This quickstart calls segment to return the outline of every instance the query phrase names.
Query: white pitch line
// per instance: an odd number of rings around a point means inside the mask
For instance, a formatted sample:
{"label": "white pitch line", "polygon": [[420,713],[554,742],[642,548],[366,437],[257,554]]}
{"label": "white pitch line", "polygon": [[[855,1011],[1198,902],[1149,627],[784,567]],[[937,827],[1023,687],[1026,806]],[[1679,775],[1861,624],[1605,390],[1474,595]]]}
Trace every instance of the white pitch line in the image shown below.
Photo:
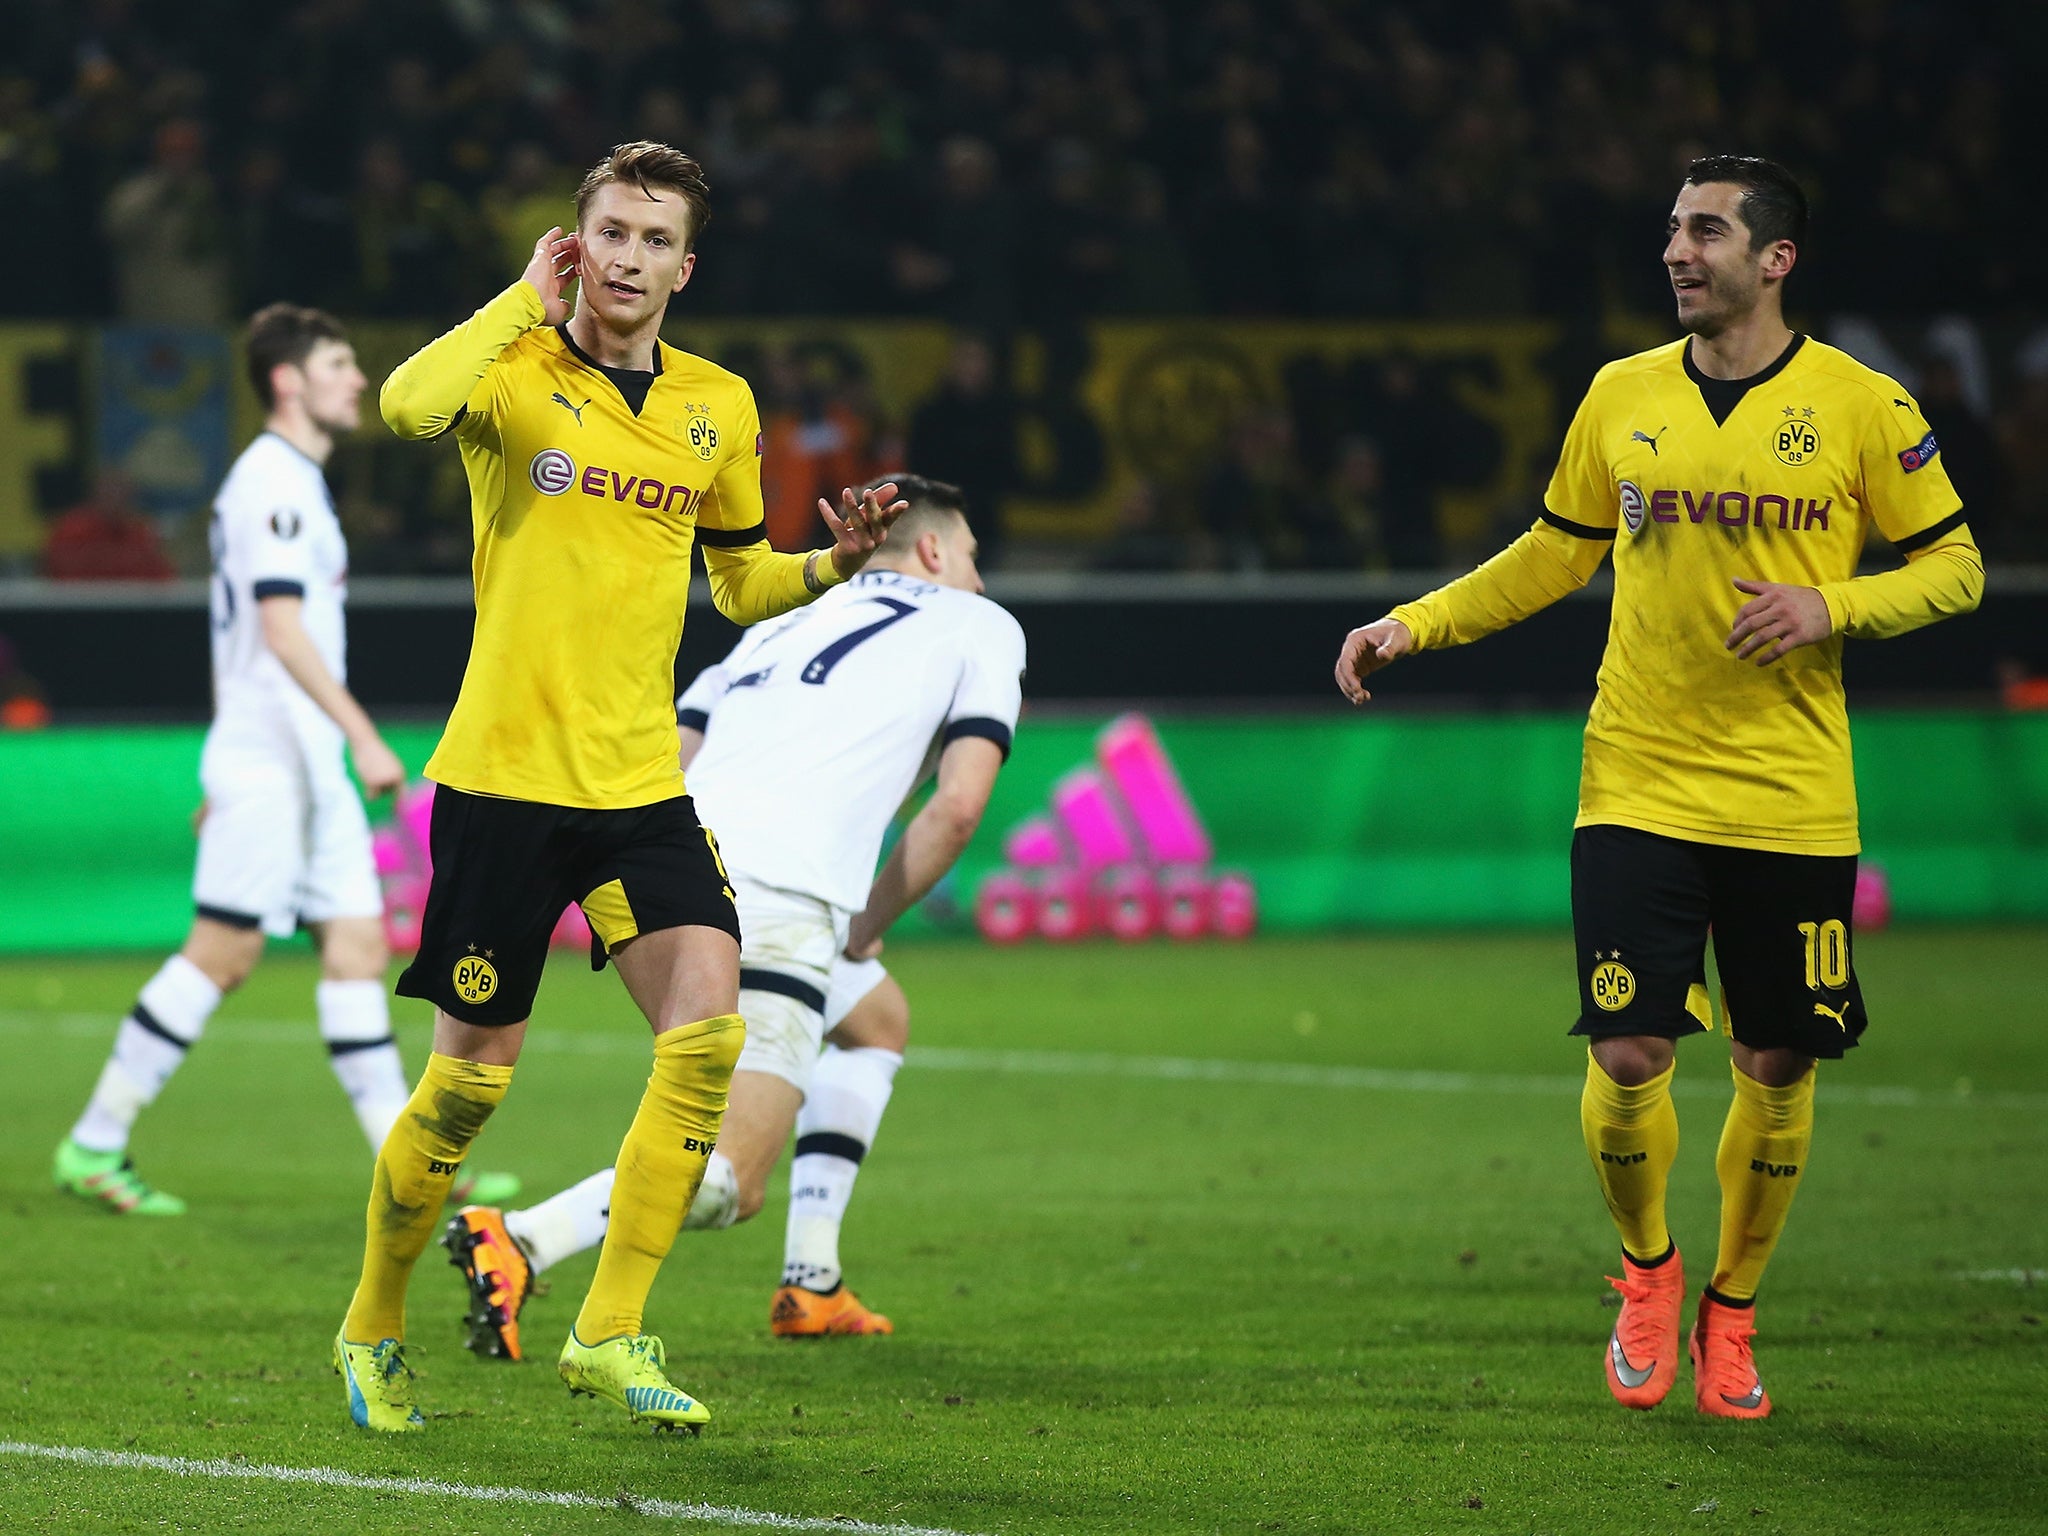
{"label": "white pitch line", "polygon": [[2009,1283],[2029,1288],[2048,1282],[2048,1270],[2023,1268],[2008,1268],[1958,1273],[1957,1280],[1969,1282]]}
{"label": "white pitch line", "polygon": [[375,1492],[579,1510],[623,1510],[639,1515],[741,1528],[859,1533],[863,1536],[967,1536],[946,1528],[872,1522],[845,1517],[802,1517],[703,1503],[691,1503],[626,1493],[608,1498],[588,1494],[450,1482],[438,1479],[373,1477],[325,1467],[294,1467],[220,1459],[196,1459],[0,1440],[0,1455],[57,1461],[108,1469],[154,1471],[187,1478],[239,1479]]}
{"label": "white pitch line", "polygon": [[[1576,1096],[1583,1091],[1583,1077],[1539,1074],[1487,1074],[1106,1053],[976,1049],[912,1046],[905,1066],[957,1072],[1090,1077],[1426,1094]],[[1938,1108],[2048,1110],[2048,1093],[2016,1090],[1934,1089],[1835,1082],[1824,1071],[1818,1095],[1826,1104],[1905,1109]],[[605,1056],[646,1053],[647,1039],[630,1030],[583,1032],[530,1030],[524,1049],[530,1053]],[[17,1032],[40,1027],[66,1036],[111,1037],[116,1020],[110,1015],[0,1010],[0,1028]],[[211,1024],[208,1035],[249,1043],[300,1045],[318,1041],[315,1023],[235,1018]],[[1674,1080],[1673,1092],[1680,1096],[1726,1098],[1726,1082],[1714,1075]]]}

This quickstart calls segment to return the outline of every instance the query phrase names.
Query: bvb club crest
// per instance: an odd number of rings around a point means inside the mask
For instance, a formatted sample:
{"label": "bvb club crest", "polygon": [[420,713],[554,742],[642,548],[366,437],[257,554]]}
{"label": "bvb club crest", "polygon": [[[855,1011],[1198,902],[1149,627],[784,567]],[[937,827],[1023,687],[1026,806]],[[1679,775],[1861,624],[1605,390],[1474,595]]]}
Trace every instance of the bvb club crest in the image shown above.
{"label": "bvb club crest", "polygon": [[682,434],[693,452],[703,461],[709,462],[716,458],[720,441],[718,430],[709,415],[700,410],[693,410],[682,425]]}
{"label": "bvb club crest", "polygon": [[456,993],[465,1003],[480,1004],[487,1001],[496,992],[498,981],[494,966],[485,958],[474,954],[463,956],[454,967],[452,979]]}
{"label": "bvb club crest", "polygon": [[1590,979],[1590,992],[1595,1005],[1603,1011],[1615,1012],[1625,1008],[1633,1001],[1636,991],[1635,978],[1626,967],[1615,961],[1606,961],[1597,966]]}
{"label": "bvb club crest", "polygon": [[1811,463],[1820,451],[1820,437],[1811,419],[1812,408],[1804,408],[1801,415],[1793,416],[1791,407],[1786,407],[1786,418],[1773,429],[1772,444],[1776,457],[1784,464],[1797,467]]}

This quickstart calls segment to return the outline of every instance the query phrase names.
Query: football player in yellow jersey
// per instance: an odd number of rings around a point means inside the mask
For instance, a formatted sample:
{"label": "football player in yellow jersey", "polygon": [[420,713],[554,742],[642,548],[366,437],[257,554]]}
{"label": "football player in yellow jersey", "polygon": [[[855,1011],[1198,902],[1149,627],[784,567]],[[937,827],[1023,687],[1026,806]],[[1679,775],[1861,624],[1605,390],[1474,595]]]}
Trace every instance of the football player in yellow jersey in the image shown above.
{"label": "football player in yellow jersey", "polygon": [[[1675,1381],[1685,1280],[1665,1219],[1665,1191],[1678,1140],[1670,1089],[1676,1039],[1713,1025],[1702,961],[1712,930],[1736,1088],[1716,1159],[1723,1201],[1718,1254],[1689,1340],[1698,1409],[1719,1417],[1762,1418],[1771,1410],[1751,1353],[1753,1301],[1808,1158],[1816,1059],[1841,1057],[1866,1028],[1849,927],[1859,840],[1841,662],[1844,637],[1891,637],[1976,607],[1983,568],[1925,417],[1900,385],[1784,324],[1781,295],[1805,232],[1806,198],[1785,169],[1762,159],[1715,157],[1694,162],[1675,202],[1664,257],[1685,338],[1602,368],[1573,419],[1537,525],[1476,571],[1348,635],[1336,666],[1340,689],[1363,704],[1368,674],[1410,652],[1468,642],[1517,622],[1586,583],[1611,547],[1615,569],[1611,628],[1586,733],[1571,875],[1581,1011],[1573,1032],[1591,1041],[1581,1118],[1588,1151],[1622,1242],[1622,1307],[1607,1350],[1606,1381],[1624,1405],[1655,1407]],[[1905,559],[1899,568],[1859,577],[1859,557],[1873,528]]]}
{"label": "football player in yellow jersey", "polygon": [[803,604],[858,572],[904,506],[891,485],[821,507],[836,543],[807,555],[777,555],[765,540],[756,406],[743,379],[658,341],[667,303],[691,277],[709,189],[695,160],[664,144],[619,145],[585,177],[576,197],[577,233],[543,236],[522,279],[392,373],[380,397],[386,421],[403,437],[457,439],[473,495],[475,635],[459,699],[426,772],[438,785],[430,829],[434,872],[419,951],[397,990],[436,1004],[434,1055],[376,1163],[362,1275],[334,1349],[356,1424],[389,1432],[423,1428],[403,1355],[405,1287],[467,1149],[509,1087],[555,922],[569,901],[579,902],[593,929],[593,964],[612,962],[654,1031],[654,1071],[618,1158],[609,1225],[596,1275],[559,1360],[564,1381],[661,1427],[699,1428],[710,1412],[666,1378],[662,1343],[642,1329],[645,1299],[706,1169],[741,1044],[738,916],[714,838],[697,820],[677,763],[671,682],[689,591],[692,546],[703,548],[714,601],[727,618],[746,625]]}

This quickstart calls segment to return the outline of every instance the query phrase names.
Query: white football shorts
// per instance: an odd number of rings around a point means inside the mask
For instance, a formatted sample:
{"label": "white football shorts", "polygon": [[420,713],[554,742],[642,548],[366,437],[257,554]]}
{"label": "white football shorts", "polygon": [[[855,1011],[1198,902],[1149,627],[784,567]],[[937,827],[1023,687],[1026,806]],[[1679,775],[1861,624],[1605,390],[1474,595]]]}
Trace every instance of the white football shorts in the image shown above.
{"label": "white football shorts", "polygon": [[889,973],[879,959],[851,960],[841,953],[834,961],[827,990],[827,999],[824,1015],[824,1030],[828,1035],[852,1012],[855,1006],[887,978]]}
{"label": "white football shorts", "polygon": [[823,1047],[823,1038],[888,974],[879,960],[851,961],[843,954],[850,914],[814,898],[768,887],[734,873],[732,881],[742,932],[740,1010],[746,1024],[746,1039],[735,1069],[770,1073],[805,1091]]}
{"label": "white football shorts", "polygon": [[338,918],[382,918],[383,904],[364,807],[346,772],[309,774],[304,764],[278,755],[229,749],[210,742],[200,767],[207,808],[200,830],[193,893],[200,914],[240,926],[259,926],[270,936],[288,937],[302,924]]}

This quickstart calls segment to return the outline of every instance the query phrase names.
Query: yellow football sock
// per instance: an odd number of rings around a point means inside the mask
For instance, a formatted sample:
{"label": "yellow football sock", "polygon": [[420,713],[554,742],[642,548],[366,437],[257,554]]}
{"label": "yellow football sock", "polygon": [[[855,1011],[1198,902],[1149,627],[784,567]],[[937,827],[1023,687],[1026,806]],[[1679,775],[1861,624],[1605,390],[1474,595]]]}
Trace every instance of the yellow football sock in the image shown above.
{"label": "yellow football sock", "polygon": [[574,1325],[576,1336],[587,1345],[641,1332],[645,1301],[701,1182],[723,1118],[732,1074],[744,1039],[744,1020],[734,1014],[705,1019],[656,1036],[653,1073],[617,1161],[606,1234],[594,1279]]}
{"label": "yellow football sock", "polygon": [[1812,1141],[1816,1073],[1810,1069],[1798,1082],[1782,1087],[1767,1086],[1734,1069],[1735,1092],[1717,1154],[1717,1171],[1722,1192],[1720,1245],[1711,1289],[1723,1300],[1745,1302],[1754,1299],[1762,1274],[1784,1228]]}
{"label": "yellow football sock", "polygon": [[1678,1122],[1670,1091],[1676,1064],[1641,1086],[1622,1086],[1610,1077],[1590,1052],[1581,1106],[1582,1130],[1602,1191],[1626,1252],[1639,1262],[1655,1262],[1670,1251],[1671,1241],[1666,1221],[1666,1191],[1679,1140]]}
{"label": "yellow football sock", "polygon": [[423,1076],[378,1152],[369,1204],[363,1271],[344,1324],[344,1337],[363,1344],[404,1337],[406,1286],[413,1267],[437,1228],[447,1194],[467,1149],[508,1089],[513,1068],[476,1063],[435,1053],[430,1055]]}

